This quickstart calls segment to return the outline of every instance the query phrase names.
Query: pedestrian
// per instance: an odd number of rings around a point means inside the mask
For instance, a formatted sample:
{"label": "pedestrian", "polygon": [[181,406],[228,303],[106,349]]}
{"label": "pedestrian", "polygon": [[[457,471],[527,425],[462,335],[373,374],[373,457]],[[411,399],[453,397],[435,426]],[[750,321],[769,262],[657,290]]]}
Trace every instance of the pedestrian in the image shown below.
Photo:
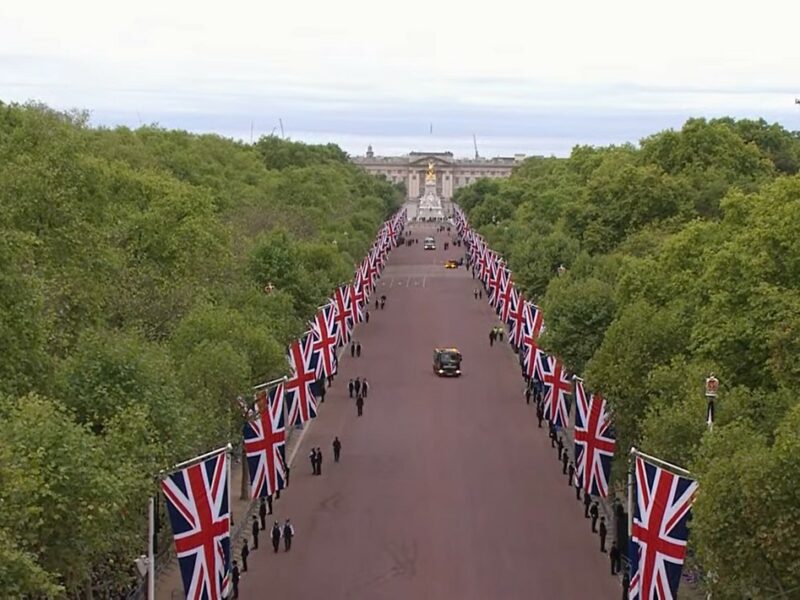
{"label": "pedestrian", "polygon": [[525,393],[526,404],[530,405],[531,395],[531,388],[526,386]]}
{"label": "pedestrian", "polygon": [[601,517],[599,526],[600,548],[601,553],[606,553],[605,544],[606,543],[607,529],[605,521],[605,517]]}
{"label": "pedestrian", "polygon": [[370,318],[370,314],[368,308],[365,312],[365,321],[368,325]]}
{"label": "pedestrian", "polygon": [[[289,487],[290,473],[291,469],[290,469],[289,465],[284,463],[284,468],[286,477],[285,478],[285,487],[287,488]],[[278,489],[278,495],[276,495],[276,498],[279,498],[279,494],[280,492]]]}
{"label": "pedestrian", "polygon": [[501,341],[502,343],[504,336],[504,331],[502,327],[498,327],[498,335],[499,341]]}
{"label": "pedestrian", "polygon": [[379,299],[376,295],[375,302],[375,309],[378,310],[379,308]]}
{"label": "pedestrian", "polygon": [[630,577],[627,571],[623,573],[622,584],[622,600],[629,600],[629,595]]}
{"label": "pedestrian", "polygon": [[252,522],[251,529],[253,537],[253,550],[258,549],[259,526],[257,517],[254,515],[252,518]]}
{"label": "pedestrian", "polygon": [[365,399],[368,395],[369,384],[366,378],[364,378],[362,384],[362,394]]}
{"label": "pedestrian", "polygon": [[278,553],[281,536],[281,528],[278,522],[279,521],[275,521],[271,533],[271,538],[274,551],[276,553]]}
{"label": "pedestrian", "polygon": [[609,552],[611,567],[611,575],[613,576],[617,574],[621,569],[621,554],[616,541],[612,541],[612,545]]}
{"label": "pedestrian", "polygon": [[477,288],[473,290],[474,298],[476,301],[478,298],[478,292]]}
{"label": "pedestrian", "polygon": [[350,347],[351,357],[355,357],[355,342],[353,341],[351,341]]}
{"label": "pedestrian", "polygon": [[[324,403],[325,399],[326,392],[326,388],[323,381],[323,384],[319,386],[320,392],[319,391],[320,401],[322,403]],[[331,380],[329,381],[332,381],[332,377]]]}
{"label": "pedestrian", "polygon": [[575,472],[575,468],[574,464],[571,460],[567,468],[568,480],[568,485],[572,485],[573,480]]}
{"label": "pedestrian", "polygon": [[360,343],[359,341],[356,345],[356,356],[359,357],[361,356],[361,350],[362,348]]}
{"label": "pedestrian", "polygon": [[480,287],[478,291],[479,295],[479,299],[482,299],[482,290]]}
{"label": "pedestrian", "polygon": [[549,439],[550,437],[551,444],[551,448],[555,448],[556,446],[555,441],[556,443],[556,433],[555,428],[552,423],[548,418]]}
{"label": "pedestrian", "polygon": [[248,566],[247,561],[250,551],[247,538],[244,538],[243,545],[241,550],[242,566],[242,572],[248,572]]}
{"label": "pedestrian", "polygon": [[286,519],[285,523],[283,527],[283,534],[285,549],[286,553],[290,550],[292,542],[295,532],[292,524],[291,524],[289,519]]}
{"label": "pedestrian", "polygon": [[590,518],[589,512],[591,504],[591,494],[587,492],[587,493],[584,494],[583,504],[584,502],[584,517],[588,519],[589,518]]}
{"label": "pedestrian", "polygon": [[240,577],[240,573],[237,561],[233,560],[232,564],[232,568],[231,577],[233,589],[233,598],[234,600],[238,599],[239,592],[238,588]]}
{"label": "pedestrian", "polygon": [[317,466],[316,474],[321,476],[321,470],[323,458],[323,455],[320,447],[317,447],[317,458],[316,462]]}
{"label": "pedestrian", "polygon": [[387,296],[383,295],[381,297],[380,307],[382,311],[383,310],[385,306],[386,301],[386,297]]}
{"label": "pedestrian", "polygon": [[334,440],[332,446],[333,446],[334,460],[337,464],[339,461],[340,454],[341,448],[341,443],[338,438],[338,435]]}
{"label": "pedestrian", "polygon": [[316,449],[314,448],[313,447],[309,455],[309,457],[310,463],[312,467],[312,474],[316,474]]}
{"label": "pedestrian", "polygon": [[357,411],[357,416],[362,416],[363,412],[364,401],[363,397],[359,394],[357,397],[356,401]]}
{"label": "pedestrian", "polygon": [[489,335],[490,347],[493,346],[495,339],[495,333],[494,329],[492,329]]}
{"label": "pedestrian", "polygon": [[591,519],[592,532],[597,534],[597,528],[596,526],[599,514],[599,509],[597,501],[592,503],[589,512]]}
{"label": "pedestrian", "polygon": [[541,405],[537,403],[536,412],[536,414],[538,422],[538,427],[541,428],[542,426],[542,422],[544,414],[543,409]]}
{"label": "pedestrian", "polygon": [[273,508],[272,503],[273,505],[273,499],[272,494],[269,494],[266,498],[266,499],[268,510],[267,514],[272,516],[273,512]]}
{"label": "pedestrian", "polygon": [[558,453],[558,459],[561,460],[562,452],[564,448],[564,445],[561,437],[559,436],[558,435],[556,444]]}
{"label": "pedestrian", "polygon": [[565,448],[562,453],[562,474],[567,474],[568,464],[569,461],[568,452]]}
{"label": "pedestrian", "polygon": [[354,397],[354,383],[353,379],[350,379],[348,385],[349,395],[350,399]]}
{"label": "pedestrian", "polygon": [[266,499],[262,497],[260,500],[259,512],[260,522],[260,530],[264,531],[265,527],[265,519],[267,514]]}
{"label": "pedestrian", "polygon": [[579,502],[581,499],[580,493],[581,491],[581,484],[580,480],[577,476],[574,476],[574,485],[576,493],[576,498]]}
{"label": "pedestrian", "polygon": [[356,396],[359,396],[361,393],[362,384],[361,379],[357,377],[354,384],[354,388]]}

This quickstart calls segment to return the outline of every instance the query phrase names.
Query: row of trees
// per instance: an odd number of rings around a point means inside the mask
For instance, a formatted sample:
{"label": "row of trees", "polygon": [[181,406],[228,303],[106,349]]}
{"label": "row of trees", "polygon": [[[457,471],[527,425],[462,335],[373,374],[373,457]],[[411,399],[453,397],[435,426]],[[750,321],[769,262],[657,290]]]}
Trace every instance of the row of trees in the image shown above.
{"label": "row of trees", "polygon": [[147,498],[154,489],[153,475],[176,462],[221,445],[241,434],[236,397],[248,394],[253,384],[286,374],[285,344],[304,330],[306,321],[336,285],[351,278],[354,263],[365,254],[381,222],[400,202],[399,190],[356,169],[336,146],[314,147],[266,136],[251,146],[215,136],[145,127],[136,130],[91,128],[84,113],[60,113],[38,105],[0,105],[0,513],[0,587],[8,597],[85,597],[93,591],[104,597],[129,584],[133,559],[145,549]]}
{"label": "row of trees", "polygon": [[[526,160],[507,181],[479,181],[456,196],[472,222],[509,261],[518,285],[543,307],[547,328],[541,343],[611,401],[621,450],[634,446],[692,470],[702,485],[692,521],[691,545],[703,569],[711,575],[707,584],[721,597],[796,597],[800,592],[800,408],[796,391],[800,385],[800,199],[800,135],[762,121],[692,119],[679,131],[665,131],[642,140],[639,146],[576,147],[568,159],[543,158]],[[713,433],[706,430],[702,385],[711,370],[722,380]],[[615,479],[621,484],[628,461],[622,451],[615,462]]]}

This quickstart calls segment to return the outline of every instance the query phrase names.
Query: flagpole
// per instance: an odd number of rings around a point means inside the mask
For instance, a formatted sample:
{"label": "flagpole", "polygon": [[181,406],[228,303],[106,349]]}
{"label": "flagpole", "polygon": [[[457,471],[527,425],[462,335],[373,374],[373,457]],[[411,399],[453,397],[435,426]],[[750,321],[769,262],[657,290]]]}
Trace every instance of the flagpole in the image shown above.
{"label": "flagpole", "polygon": [[148,529],[148,594],[147,596],[148,600],[155,600],[155,564],[154,547],[155,525],[155,496],[149,496],[148,517],[149,522]]}
{"label": "flagpole", "polygon": [[692,474],[687,470],[681,467],[679,467],[673,464],[644,453],[634,448],[631,448],[631,454],[642,457],[646,459],[650,462],[653,462],[665,467],[678,473],[692,478]]}
{"label": "flagpole", "polygon": [[287,376],[282,376],[284,377],[279,378],[263,383],[253,386],[253,390],[258,390],[266,387],[270,387],[280,382],[285,382],[288,378]]}
{"label": "flagpole", "polygon": [[233,515],[232,498],[232,460],[233,446],[229,442],[225,449],[226,454],[227,470],[228,505],[230,517],[230,526],[232,527],[234,523]]}
{"label": "flagpole", "polygon": [[167,471],[162,471],[162,475],[166,472],[172,472],[182,468],[196,464],[226,451],[232,447],[230,443],[225,446],[196,457],[174,465]]}

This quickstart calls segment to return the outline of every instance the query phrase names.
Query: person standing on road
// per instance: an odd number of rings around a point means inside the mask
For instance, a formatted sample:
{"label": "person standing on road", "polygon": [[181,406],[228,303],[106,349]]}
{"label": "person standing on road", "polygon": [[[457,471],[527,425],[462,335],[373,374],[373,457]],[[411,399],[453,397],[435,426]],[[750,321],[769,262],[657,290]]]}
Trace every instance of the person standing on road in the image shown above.
{"label": "person standing on road", "polygon": [[262,497],[260,500],[259,512],[260,524],[260,530],[265,530],[265,519],[267,514],[266,499]]}
{"label": "person standing on road", "polygon": [[575,468],[574,464],[571,460],[567,468],[568,480],[568,486],[572,486],[573,481],[575,472]]}
{"label": "person standing on road", "polygon": [[364,401],[363,397],[359,394],[357,397],[356,401],[357,411],[357,415],[358,417],[362,416],[363,412]]}
{"label": "person standing on road", "polygon": [[287,553],[291,548],[292,540],[295,534],[294,527],[287,518],[283,527],[283,534],[285,550]]}
{"label": "person standing on road", "polygon": [[477,300],[478,298],[478,291],[476,287],[473,292],[474,295],[474,299]]}
{"label": "person standing on road", "polygon": [[592,503],[589,512],[591,519],[592,532],[597,534],[597,528],[596,526],[599,514],[599,509],[597,501]]}
{"label": "person standing on road", "polygon": [[605,517],[601,517],[599,526],[600,548],[601,553],[606,553],[605,544],[606,543],[607,529],[605,521]]}
{"label": "person standing on road", "polygon": [[381,298],[380,307],[382,311],[385,307],[386,300],[386,296],[382,294]]}
{"label": "person standing on road", "polygon": [[361,352],[362,348],[360,343],[359,341],[356,345],[356,356],[359,357],[361,356]]}
{"label": "person standing on road", "polygon": [[361,394],[361,390],[362,386],[361,379],[357,377],[354,384],[354,388],[356,396],[358,396]]}
{"label": "person standing on road", "polygon": [[364,378],[362,384],[362,394],[365,399],[368,395],[369,384],[366,378]]}
{"label": "person standing on road", "polygon": [[259,528],[258,518],[254,515],[252,519],[251,531],[253,536],[253,550],[258,549],[258,538],[260,529]]}
{"label": "person standing on road", "polygon": [[313,447],[309,455],[309,459],[312,467],[312,474],[316,475],[316,459],[317,461],[316,453],[316,449],[314,448]]}
{"label": "person standing on road", "polygon": [[248,541],[245,537],[241,551],[241,556],[243,567],[243,572],[248,572],[248,566],[247,561],[250,551],[248,545]]}
{"label": "person standing on road", "polygon": [[543,409],[541,405],[537,403],[536,412],[536,414],[538,422],[538,427],[541,428],[542,426],[542,422],[544,414],[544,413]]}
{"label": "person standing on road", "polygon": [[323,455],[320,447],[317,447],[316,452],[316,473],[317,475],[321,475],[321,470],[323,458]]}
{"label": "person standing on road", "polygon": [[562,453],[562,474],[567,474],[568,464],[569,461],[568,452],[565,448]]}
{"label": "person standing on road", "polygon": [[584,517],[588,519],[589,518],[590,518],[589,512],[591,504],[591,494],[587,492],[588,493],[584,493]]}
{"label": "person standing on road", "polygon": [[575,475],[573,483],[575,488],[576,494],[576,498],[579,502],[581,499],[580,493],[581,491],[581,483],[579,478]]}
{"label": "person standing on road", "polygon": [[555,428],[551,421],[548,418],[548,424],[549,436],[551,443],[551,448],[555,448],[556,446],[556,433]]}
{"label": "person standing on road", "polygon": [[280,543],[281,535],[281,528],[278,522],[279,521],[275,521],[271,533],[271,538],[274,551],[276,553],[278,552]]}
{"label": "person standing on road", "polygon": [[234,600],[238,599],[239,595],[238,587],[240,578],[240,573],[237,561],[233,560],[232,564],[232,568],[231,577],[233,589],[233,596],[232,596]]}
{"label": "person standing on road", "polygon": [[376,295],[375,302],[375,309],[378,310],[379,308],[379,299]]}
{"label": "person standing on road", "polygon": [[[558,455],[558,459],[561,460],[562,458],[562,452],[564,448],[564,445],[562,440],[560,436],[557,436],[556,446],[557,448]],[[555,426],[554,429],[555,431]]]}
{"label": "person standing on road", "polygon": [[339,461],[340,454],[341,448],[341,443],[339,440],[338,435],[334,440],[332,446],[333,446],[334,460],[337,464]]}
{"label": "person standing on road", "polygon": [[616,541],[612,541],[612,545],[610,549],[609,556],[610,554],[611,572],[612,576],[616,575],[621,569],[621,554]]}
{"label": "person standing on road", "polygon": [[351,357],[355,357],[355,342],[353,341],[351,341],[350,347]]}
{"label": "person standing on road", "polygon": [[349,397],[352,398],[354,397],[354,383],[353,379],[350,379],[348,385]]}
{"label": "person standing on road", "polygon": [[526,386],[525,390],[525,394],[526,404],[528,405],[530,404],[531,396],[531,391],[530,387]]}
{"label": "person standing on road", "polygon": [[370,314],[368,309],[366,309],[365,312],[365,321],[368,325],[370,318]]}
{"label": "person standing on road", "polygon": [[489,335],[490,347],[493,346],[495,339],[495,333],[494,329],[492,329]]}

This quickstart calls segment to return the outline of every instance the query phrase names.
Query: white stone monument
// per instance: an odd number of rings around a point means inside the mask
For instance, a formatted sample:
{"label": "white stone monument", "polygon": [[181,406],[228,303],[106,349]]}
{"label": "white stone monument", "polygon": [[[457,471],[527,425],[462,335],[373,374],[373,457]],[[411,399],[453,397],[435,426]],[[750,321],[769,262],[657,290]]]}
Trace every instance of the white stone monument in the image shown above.
{"label": "white stone monument", "polygon": [[420,198],[416,216],[417,219],[426,221],[433,220],[444,220],[444,211],[442,206],[442,202],[437,193],[436,188],[436,177],[434,168],[434,164],[431,160],[428,165],[428,169],[425,178],[425,186],[424,191]]}

